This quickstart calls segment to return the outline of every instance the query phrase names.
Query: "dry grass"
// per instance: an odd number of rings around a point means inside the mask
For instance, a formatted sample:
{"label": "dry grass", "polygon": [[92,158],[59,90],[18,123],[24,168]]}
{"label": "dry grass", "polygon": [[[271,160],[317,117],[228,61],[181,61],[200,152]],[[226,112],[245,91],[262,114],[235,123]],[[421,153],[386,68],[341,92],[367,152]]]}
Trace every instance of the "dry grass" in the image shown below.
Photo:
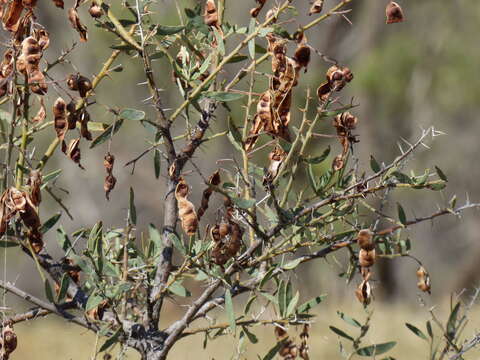
{"label": "dry grass", "polygon": [[[16,327],[19,339],[19,347],[11,360],[28,359],[60,359],[79,360],[94,359],[96,337],[73,324],[65,324],[52,318],[21,324]],[[418,306],[416,309],[399,304],[391,305],[377,303],[373,307],[372,327],[365,339],[365,345],[387,341],[398,341],[397,345],[388,355],[400,360],[411,359],[428,359],[428,346],[426,342],[412,334],[405,326],[405,322],[409,322],[425,331],[425,321],[429,319],[428,308]],[[357,334],[356,329],[342,321],[336,314],[337,309],[361,321],[367,316],[361,306],[349,300],[342,304],[325,304],[318,307],[318,316],[312,330],[310,341],[311,359],[341,359],[339,352],[339,338],[329,330],[328,325],[339,327],[353,336]],[[203,335],[197,335],[180,341],[174,348],[169,358],[187,360],[203,360],[236,358],[236,343],[229,335],[208,343],[206,350],[202,349]],[[257,359],[256,354],[264,355],[274,343],[272,326],[259,326],[251,330],[260,338],[257,344],[248,344],[246,353],[242,354],[238,359]],[[470,321],[464,333],[465,337],[469,338],[473,336],[474,332],[480,330],[480,322],[476,321],[480,315],[479,309],[473,309],[470,316]],[[442,322],[448,317],[448,301],[446,300],[435,309]],[[463,359],[472,360],[480,358],[480,350],[473,350]],[[124,359],[138,359],[135,353],[129,351]],[[290,329],[291,335],[298,336],[299,329]],[[97,346],[101,345],[105,339],[99,339]],[[102,359],[102,355],[95,358]]]}

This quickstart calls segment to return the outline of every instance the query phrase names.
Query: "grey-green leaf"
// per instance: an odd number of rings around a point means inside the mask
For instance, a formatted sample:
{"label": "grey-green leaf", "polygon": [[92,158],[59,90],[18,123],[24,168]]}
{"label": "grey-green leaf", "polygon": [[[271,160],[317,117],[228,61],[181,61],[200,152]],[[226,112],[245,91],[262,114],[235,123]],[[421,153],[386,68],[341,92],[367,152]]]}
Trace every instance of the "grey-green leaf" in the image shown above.
{"label": "grey-green leaf", "polygon": [[103,143],[113,136],[115,134],[116,134],[121,127],[123,123],[123,119],[119,119],[112,124],[107,127],[100,135],[93,140],[90,146],[90,148],[92,148],[98,145]]}
{"label": "grey-green leaf", "polygon": [[416,335],[422,339],[427,340],[428,340],[426,335],[419,329],[413,325],[409,323],[405,323],[406,327]]}
{"label": "grey-green leaf", "polygon": [[234,334],[236,330],[236,322],[231,293],[229,289],[227,289],[225,293],[225,308],[226,310],[230,329]]}
{"label": "grey-green leaf", "polygon": [[140,121],[145,119],[145,112],[143,111],[130,108],[125,108],[127,109],[123,109],[119,114],[119,117],[122,119],[134,121]]}
{"label": "grey-green leaf", "polygon": [[383,343],[369,346],[361,348],[362,349],[357,350],[357,354],[361,356],[377,356],[387,352],[393,348],[396,344],[396,342],[386,342],[388,343]]}
{"label": "grey-green leaf", "polygon": [[349,335],[342,330],[333,326],[329,326],[330,330],[337,334],[339,336],[347,339],[353,342],[354,340],[354,338]]}

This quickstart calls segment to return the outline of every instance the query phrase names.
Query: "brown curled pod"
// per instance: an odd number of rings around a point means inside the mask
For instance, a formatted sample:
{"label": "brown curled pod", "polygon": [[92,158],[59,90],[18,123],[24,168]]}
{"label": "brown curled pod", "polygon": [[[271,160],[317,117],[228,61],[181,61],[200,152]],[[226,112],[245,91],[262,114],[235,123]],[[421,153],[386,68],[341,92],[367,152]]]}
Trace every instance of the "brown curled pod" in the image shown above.
{"label": "brown curled pod", "polygon": [[372,291],[370,283],[369,283],[368,279],[362,281],[358,287],[355,292],[355,294],[358,300],[365,306],[369,305],[371,303],[372,297]]}
{"label": "brown curled pod", "polygon": [[88,11],[92,18],[99,18],[103,15],[103,11],[96,1],[92,1],[92,2]]}
{"label": "brown curled pod", "polygon": [[27,182],[27,184],[30,188],[30,198],[33,204],[38,207],[41,201],[41,192],[40,188],[42,184],[42,175],[40,171],[38,170],[31,170]]}
{"label": "brown curled pod", "polygon": [[78,13],[75,8],[70,8],[68,11],[68,18],[73,28],[78,32],[80,37],[80,41],[84,42],[88,41],[88,37],[87,28],[82,24],[78,15]]}
{"label": "brown curled pod", "polygon": [[338,171],[342,169],[344,167],[345,163],[342,155],[340,154],[335,157],[332,163],[332,168],[334,171]]}
{"label": "brown curled pod", "polygon": [[1,356],[3,352],[3,356],[2,359],[8,360],[9,356],[17,347],[17,336],[15,332],[14,331],[13,326],[10,322],[10,324],[6,324],[3,328],[0,335],[0,340],[2,340],[3,345],[0,349],[0,354]]}
{"label": "brown curled pod", "polygon": [[211,238],[214,242],[218,242],[221,241],[220,230],[219,231],[219,226],[220,225],[216,224],[210,229],[210,234]]}
{"label": "brown curled pod", "polygon": [[27,200],[24,192],[21,191],[14,187],[8,189],[5,200],[4,199],[4,204],[10,214],[10,218],[18,212],[24,212],[27,205]]}
{"label": "brown curled pod", "polygon": [[35,33],[35,37],[42,51],[46,50],[49,46],[50,42],[49,33],[44,29],[36,29],[34,33]]}
{"label": "brown curled pod", "polygon": [[207,0],[205,7],[204,20],[204,21],[207,26],[216,27],[218,28],[218,14],[216,5],[214,0]]}
{"label": "brown curled pod", "polygon": [[189,192],[189,188],[187,184],[183,178],[180,178],[175,191],[175,196],[177,200],[178,206],[178,214],[181,221],[182,227],[184,231],[187,235],[192,236],[196,233],[198,225],[198,219],[195,210],[194,206],[187,198]]}
{"label": "brown curled pod", "polygon": [[46,109],[43,97],[39,96],[39,101],[40,105],[39,110],[38,109],[36,116],[32,118],[32,122],[35,123],[40,123],[44,121],[46,117]]}
{"label": "brown curled pod", "polygon": [[93,138],[91,133],[88,129],[88,124],[90,120],[90,116],[88,112],[87,111],[83,111],[80,117],[80,125],[81,123],[80,132],[81,136],[90,142]]}
{"label": "brown curled pod", "polygon": [[115,160],[115,159],[114,155],[109,152],[107,152],[107,153],[104,157],[104,163],[103,161],[104,167],[107,173],[112,173]]}
{"label": "brown curled pod", "polygon": [[399,4],[395,2],[392,1],[386,5],[386,24],[389,24],[403,22],[405,19],[403,11]]}
{"label": "brown curled pod", "polygon": [[300,44],[299,44],[296,50],[293,58],[297,63],[299,68],[305,68],[305,72],[307,72],[307,68],[311,58],[311,47],[303,43]]}
{"label": "brown curled pod", "polygon": [[67,114],[67,106],[64,100],[60,96],[55,102],[53,106],[54,122],[54,126],[57,136],[62,142],[68,129]]}
{"label": "brown curled pod", "polygon": [[360,249],[359,254],[359,265],[363,268],[367,268],[373,266],[375,262],[376,258],[376,254],[375,249],[370,250]]}
{"label": "brown curled pod", "polygon": [[3,25],[5,30],[12,32],[16,32],[18,28],[20,22],[20,18],[24,7],[21,0],[14,0],[9,2],[7,7],[3,15]]}
{"label": "brown curled pod", "polygon": [[420,266],[417,271],[416,273],[418,280],[418,281],[417,285],[420,290],[424,292],[429,292],[427,293],[431,294],[431,282],[429,274],[423,266]]}
{"label": "brown curled pod", "polygon": [[323,10],[324,0],[316,0],[312,5],[308,14],[309,16],[313,14],[317,14],[321,12]]}
{"label": "brown curled pod", "polygon": [[64,150],[65,154],[73,161],[82,169],[86,169],[81,165],[80,161],[81,159],[81,153],[79,145],[80,145],[80,138],[76,139],[72,139],[69,144]]}
{"label": "brown curled pod", "polygon": [[326,101],[330,96],[331,91],[330,83],[327,81],[326,81],[319,86],[317,90],[317,95],[320,101]]}
{"label": "brown curled pod", "polygon": [[267,0],[256,0],[256,1],[258,4],[258,6],[250,10],[250,15],[255,18],[255,16],[256,18],[264,6]]}
{"label": "brown curled pod", "polygon": [[[202,196],[201,205],[197,212],[198,218],[199,221],[209,207],[209,201],[211,196],[213,192],[213,190],[209,187],[204,190]],[[209,184],[214,186],[218,186],[220,184],[221,180],[219,171],[217,169],[210,177],[208,181]]]}
{"label": "brown curled pod", "polygon": [[107,174],[107,175],[104,182],[104,188],[106,199],[109,200],[109,197],[110,193],[114,188],[116,184],[116,178],[112,175],[114,174]]}
{"label": "brown curled pod", "polygon": [[222,222],[219,226],[219,229],[218,227],[220,237],[223,238],[230,234],[231,232],[231,226],[230,224],[226,222]]}
{"label": "brown curled pod", "polygon": [[28,230],[26,234],[27,239],[29,242],[33,250],[36,254],[40,253],[44,246],[43,237],[42,233],[40,232],[38,228],[35,229],[29,230]]}
{"label": "brown curled pod", "polygon": [[369,251],[373,250],[375,246],[373,240],[373,235],[370,229],[363,229],[361,230],[360,230],[357,236],[357,242],[360,248]]}
{"label": "brown curled pod", "polygon": [[60,8],[63,9],[64,7],[64,0],[52,0],[55,6]]}
{"label": "brown curled pod", "polygon": [[47,93],[48,89],[43,72],[37,69],[30,73],[28,77],[28,83],[31,91],[39,95],[43,95]]}

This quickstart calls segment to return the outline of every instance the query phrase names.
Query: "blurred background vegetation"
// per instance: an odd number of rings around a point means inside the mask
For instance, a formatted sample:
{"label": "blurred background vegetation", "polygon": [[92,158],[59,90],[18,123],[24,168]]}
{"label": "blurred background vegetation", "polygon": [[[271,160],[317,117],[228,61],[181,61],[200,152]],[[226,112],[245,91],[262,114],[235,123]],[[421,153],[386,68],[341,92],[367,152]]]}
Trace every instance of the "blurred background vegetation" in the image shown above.
{"label": "blurred background vegetation", "polygon": [[[478,135],[480,131],[478,116],[480,98],[478,28],[480,21],[480,6],[472,0],[449,0],[399,1],[406,13],[406,23],[385,26],[385,1],[358,1],[351,2],[350,24],[340,16],[332,17],[306,34],[310,45],[352,69],[356,79],[342,93],[344,101],[360,104],[353,112],[359,117],[358,131],[360,142],[356,147],[361,166],[368,170],[370,153],[379,161],[389,162],[397,156],[402,138],[413,143],[423,129],[432,126],[446,134],[428,140],[429,149],[422,147],[408,163],[416,171],[437,165],[448,175],[450,185],[442,192],[422,193],[421,197],[399,193],[405,210],[412,216],[428,215],[456,193],[460,203],[469,198],[477,202],[480,198],[480,175]],[[451,217],[415,227],[410,232],[414,255],[422,260],[432,276],[432,296],[424,296],[416,287],[416,264],[409,259],[381,261],[376,272],[373,329],[367,340],[380,342],[394,340],[399,343],[391,355],[399,359],[428,358],[427,346],[404,327],[405,322],[421,325],[428,317],[428,308],[438,306],[437,313],[448,316],[449,294],[478,286],[480,277],[477,264],[480,256],[480,225],[478,212],[471,212],[459,219]],[[134,123],[126,123],[111,146],[117,160],[115,172],[118,182],[109,203],[103,197],[103,147],[82,152],[84,172],[58,151],[44,173],[63,168],[56,186],[69,188],[69,195],[62,195],[75,220],[63,216],[63,225],[67,231],[91,226],[101,217],[110,228],[121,225],[126,214],[128,188],[132,186],[135,190],[140,232],[150,223],[161,225],[164,180],[154,178],[152,152],[136,165],[134,177],[123,165],[147,148],[155,135]],[[353,295],[356,283],[348,284],[338,275],[345,271],[341,256],[337,259],[332,256],[300,268],[296,273],[306,299],[321,294],[329,295],[316,310],[318,317],[312,328],[311,353],[314,359],[339,359],[337,336],[328,329],[329,325],[338,325],[337,309],[361,320],[367,316]],[[17,325],[19,348],[12,359],[91,359],[96,342],[95,337],[72,325],[50,318]],[[91,107],[92,120],[110,123],[112,119],[106,107],[130,107],[152,112],[141,101],[148,96],[145,86],[137,85],[140,73],[139,60],[122,54],[119,60],[124,71],[114,73],[96,89],[97,106]],[[90,77],[98,71],[111,52],[114,36],[97,28],[84,7],[79,13],[89,29],[89,42],[76,45],[70,63],[56,67],[55,78],[62,79],[76,70]],[[69,25],[65,11],[56,8],[48,1],[41,1],[38,20],[51,32],[51,48],[45,53],[48,61],[54,61],[62,49],[70,48],[78,36]],[[8,249],[6,274],[0,269],[2,278],[15,282],[21,288],[43,297],[43,286],[32,262],[16,249]],[[181,341],[171,354],[171,359],[226,359],[235,353],[235,341],[227,337],[208,345],[207,351],[201,352],[202,335]],[[231,145],[225,136],[207,144],[197,155],[196,162],[207,176],[220,165],[213,160],[232,157]],[[297,106],[304,103],[305,90],[309,87],[315,91],[329,65],[315,55],[308,71],[295,91]],[[160,58],[155,64],[155,74],[163,91],[164,103],[173,108],[181,99],[174,87],[167,62]],[[254,0],[226,1],[228,22],[247,26]],[[161,25],[177,25],[181,22],[174,0],[158,0],[157,19]],[[274,342],[273,329],[259,327],[259,344],[249,347],[248,359],[256,358],[255,354],[265,352]],[[55,135],[53,127],[42,132],[42,143],[36,150],[35,158],[39,158]],[[309,1],[294,1],[299,13],[298,23],[308,22]],[[227,112],[221,110],[211,131],[216,133],[226,128]],[[49,199],[42,206],[41,218],[49,218],[56,210],[56,204]],[[7,305],[16,311],[28,306],[7,294]],[[46,247],[55,255],[55,232],[51,231],[46,238]],[[329,143],[338,148],[336,143],[326,139],[317,142],[312,151],[321,152]],[[234,107],[231,113],[236,124],[243,121],[243,108]],[[184,310],[172,301],[170,315],[173,319]],[[328,119],[317,131],[322,133],[334,133]],[[201,1],[179,1],[178,8],[193,7]],[[132,18],[118,0],[117,10],[124,18]],[[480,330],[480,323],[473,320],[466,333]],[[202,180],[193,173],[189,182],[194,187]],[[179,118],[175,134],[181,134],[185,124]],[[265,166],[266,156],[258,154],[259,166]],[[334,6],[338,0],[326,0],[325,9]],[[260,78],[255,85],[259,92],[265,86]],[[201,192],[197,190],[192,199],[199,203]],[[284,24],[287,29],[295,29],[299,24]],[[270,65],[264,64],[258,71],[268,71]],[[465,358],[478,359],[478,351]],[[385,208],[385,213],[394,213],[394,209]],[[292,118],[294,127],[300,121]],[[50,99],[55,90],[50,87]]]}

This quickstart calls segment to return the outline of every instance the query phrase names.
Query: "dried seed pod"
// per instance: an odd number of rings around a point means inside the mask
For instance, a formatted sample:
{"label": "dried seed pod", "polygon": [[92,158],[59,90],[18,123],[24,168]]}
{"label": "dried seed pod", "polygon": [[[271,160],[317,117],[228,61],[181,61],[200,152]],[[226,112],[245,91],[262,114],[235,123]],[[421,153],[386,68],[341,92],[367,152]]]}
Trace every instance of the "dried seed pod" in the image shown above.
{"label": "dried seed pod", "polygon": [[257,17],[260,12],[264,6],[267,0],[256,0],[256,1],[258,4],[256,8],[252,8],[250,11],[250,15],[253,17]]}
{"label": "dried seed pod", "polygon": [[311,7],[308,15],[310,16],[310,15],[319,13],[323,10],[324,0],[316,0],[312,5]]}
{"label": "dried seed pod", "polygon": [[218,21],[218,14],[216,5],[214,0],[207,0],[205,7],[204,20],[205,24],[208,26],[215,27],[219,28]]}
{"label": "dried seed pod", "polygon": [[359,254],[359,264],[362,268],[366,268],[371,267],[375,263],[376,255],[375,249],[373,249],[369,251],[364,249],[360,249]]}
{"label": "dried seed pod", "polygon": [[69,158],[77,164],[80,168],[84,170],[85,169],[81,164],[80,162],[81,158],[81,153],[79,145],[80,145],[80,138],[76,139],[72,139],[67,147],[64,152]]}
{"label": "dried seed pod", "polygon": [[114,189],[116,183],[116,179],[112,174],[115,157],[111,154],[109,152],[105,155],[104,160],[104,166],[106,170],[107,174],[107,175],[104,182],[104,189],[107,200],[109,200],[109,196],[110,192]]}
{"label": "dried seed pod", "polygon": [[108,174],[105,179],[104,184],[104,188],[106,199],[109,200],[109,196],[110,192],[114,189],[116,183],[116,179],[112,174]]}
{"label": "dried seed pod", "polygon": [[427,293],[431,294],[431,282],[429,274],[423,266],[420,266],[417,271],[416,273],[418,280],[418,281],[417,285],[420,290],[424,292],[429,292]]}
{"label": "dried seed pod", "polygon": [[57,136],[62,142],[68,129],[67,114],[67,107],[65,102],[60,96],[55,102],[53,106],[54,122],[54,126]]}
{"label": "dried seed pod", "polygon": [[30,186],[30,198],[34,206],[38,206],[40,204],[41,200],[41,192],[40,188],[42,184],[42,175],[40,171],[38,170],[31,170],[27,181],[27,185]]}
{"label": "dried seed pod", "polygon": [[219,234],[221,238],[223,238],[230,234],[231,230],[231,227],[229,223],[223,222],[219,225]]}
{"label": "dried seed pod", "polygon": [[112,173],[115,159],[114,155],[109,152],[108,151],[104,158],[104,168],[106,169],[107,173]]}
{"label": "dried seed pod", "polygon": [[292,360],[297,358],[298,354],[298,350],[297,346],[289,337],[287,332],[283,328],[276,326],[274,330],[276,338],[277,338],[277,342],[281,344],[281,346],[278,353],[283,359],[288,360]]}
{"label": "dried seed pod", "polygon": [[280,146],[276,146],[269,154],[270,163],[266,174],[263,179],[263,185],[265,186],[273,181],[276,177],[287,155],[287,154]]}
{"label": "dried seed pod", "polygon": [[0,341],[0,348],[0,355],[2,355],[0,358],[3,360],[8,360],[9,356],[17,347],[17,337],[14,331],[12,324],[8,324],[3,327],[1,332]]}
{"label": "dried seed pod", "polygon": [[309,360],[309,347],[307,343],[309,336],[309,331],[310,325],[308,324],[304,324],[303,329],[300,335],[301,343],[299,349],[299,357],[305,360]]}
{"label": "dried seed pod", "polygon": [[47,93],[48,89],[43,72],[39,70],[36,70],[29,74],[28,78],[28,82],[31,91],[39,95],[43,95]]}
{"label": "dried seed pod", "polygon": [[45,121],[46,115],[46,109],[43,98],[39,96],[39,99],[40,107],[36,115],[32,120],[33,123],[39,123],[43,122],[44,119]]}
{"label": "dried seed pod", "polygon": [[79,74],[70,74],[67,78],[67,85],[69,89],[74,91],[78,91],[78,80]]}
{"label": "dried seed pod", "polygon": [[345,112],[338,115],[334,118],[333,124],[336,128],[339,135],[343,134],[344,136],[346,132],[355,129],[358,122],[358,118],[354,116],[349,112]]}
{"label": "dried seed pod", "polygon": [[214,242],[219,242],[221,239],[219,228],[219,226],[220,225],[216,224],[210,229],[210,235],[211,237]]}
{"label": "dried seed pod", "polygon": [[86,316],[92,320],[96,321],[101,319],[102,321],[105,310],[110,307],[109,302],[108,300],[103,300],[98,306],[86,312]]}
{"label": "dried seed pod", "polygon": [[98,5],[96,1],[92,1],[91,5],[89,9],[89,14],[94,18],[99,18],[103,15],[103,11],[101,7]]}
{"label": "dried seed pod", "polygon": [[50,42],[49,33],[44,29],[36,29],[35,32],[35,37],[38,43],[38,44],[42,51],[46,50],[49,46]]}
{"label": "dried seed pod", "polygon": [[82,42],[86,42],[88,40],[88,36],[87,29],[81,22],[77,12],[75,8],[70,8],[68,11],[68,17],[71,24],[74,29],[79,33],[80,39]]}
{"label": "dried seed pod", "polygon": [[40,253],[44,246],[43,237],[42,233],[40,232],[38,228],[36,228],[31,230],[27,231],[26,236],[33,250],[36,254]]}
{"label": "dried seed pod", "polygon": [[83,76],[80,75],[78,78],[78,90],[81,97],[84,98],[86,97],[88,92],[91,90],[92,90],[92,85],[91,81],[87,78]]}
{"label": "dried seed pod", "polygon": [[187,198],[189,192],[189,188],[187,184],[183,178],[180,178],[175,191],[175,196],[177,200],[178,206],[178,212],[184,232],[189,236],[193,236],[196,232],[198,225],[198,219],[195,210],[194,206]]}
{"label": "dried seed pod", "polygon": [[21,14],[24,8],[23,3],[22,5],[22,0],[13,0],[8,3],[6,10],[3,15],[3,25],[5,30],[12,32],[16,32],[18,28],[20,21]]}
{"label": "dried seed pod", "polygon": [[236,223],[232,223],[231,226],[231,234],[230,239],[226,245],[226,252],[229,256],[230,257],[234,257],[239,251],[241,247],[243,234],[243,229]]}
{"label": "dried seed pod", "polygon": [[365,306],[369,305],[371,303],[372,295],[372,290],[370,285],[368,279],[362,281],[358,287],[355,292],[355,294],[358,300]]}
{"label": "dried seed pod", "polygon": [[6,196],[4,200],[4,204],[8,212],[8,213],[12,214],[9,218],[18,212],[24,212],[26,208],[27,204],[27,200],[24,192],[21,191],[14,187],[12,187],[7,190]]}
{"label": "dried seed pod", "polygon": [[360,230],[357,236],[357,241],[360,248],[369,251],[374,250],[375,246],[372,240],[373,239],[373,235],[370,229],[364,229]]}
{"label": "dried seed pod", "polygon": [[64,8],[64,0],[52,0],[56,7],[58,7],[62,9]]}
{"label": "dried seed pod", "polygon": [[90,116],[88,112],[87,111],[83,111],[80,117],[80,122],[81,126],[80,131],[82,137],[89,141],[91,141],[93,137],[92,136],[91,132],[88,129],[88,124],[90,120]]}
{"label": "dried seed pod", "polygon": [[302,43],[303,44],[299,44],[296,50],[293,58],[297,63],[299,68],[305,68],[305,72],[307,72],[307,68],[311,58],[311,51],[310,46],[306,45]]}
{"label": "dried seed pod", "polygon": [[[203,191],[202,199],[201,201],[201,205],[197,212],[198,218],[199,221],[208,208],[209,204],[209,200],[213,192],[213,190],[209,187]],[[208,181],[210,185],[218,186],[220,184],[221,180],[220,175],[218,170],[217,169],[210,177]]]}
{"label": "dried seed pod", "polygon": [[36,239],[40,238],[40,242],[42,235],[38,230],[41,224],[39,216],[35,206],[29,194],[22,191],[22,195],[25,197],[26,203],[23,211],[19,211],[20,216],[25,226],[29,228],[35,232],[31,235]]}
{"label": "dried seed pod", "polygon": [[338,171],[342,169],[344,167],[345,163],[342,155],[340,154],[335,157],[332,163],[332,168],[334,171]]}
{"label": "dried seed pod", "polygon": [[326,101],[329,97],[331,92],[330,83],[327,81],[326,81],[319,86],[317,90],[317,95],[320,101]]}
{"label": "dried seed pod", "polygon": [[403,11],[401,7],[395,2],[391,1],[386,7],[386,23],[389,24],[402,22],[405,20]]}

